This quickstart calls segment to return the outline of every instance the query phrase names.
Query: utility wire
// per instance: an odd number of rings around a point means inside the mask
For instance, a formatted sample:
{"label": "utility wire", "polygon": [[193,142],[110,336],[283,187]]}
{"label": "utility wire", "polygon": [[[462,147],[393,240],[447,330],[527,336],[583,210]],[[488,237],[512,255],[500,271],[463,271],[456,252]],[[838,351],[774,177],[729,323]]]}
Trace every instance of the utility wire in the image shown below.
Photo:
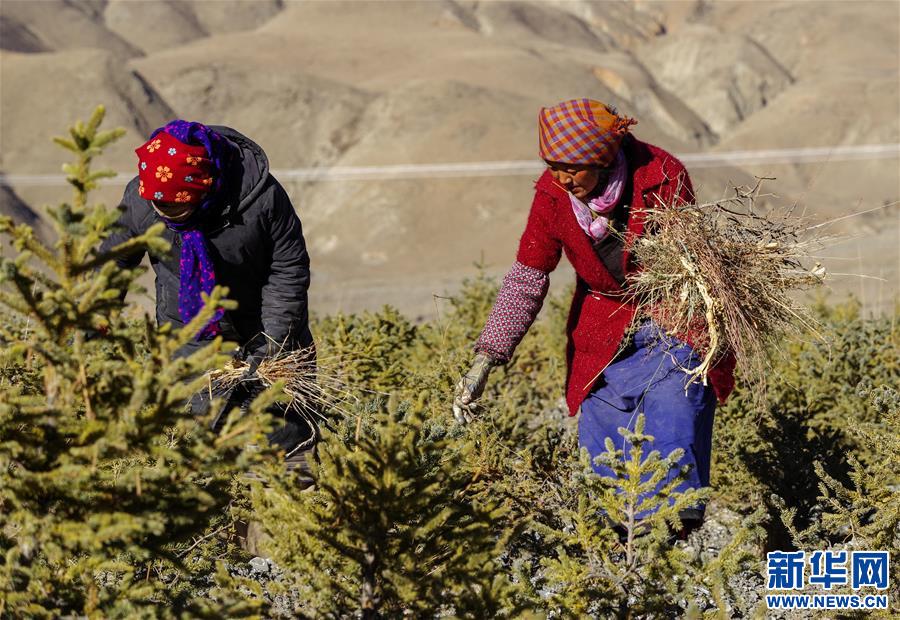
{"label": "utility wire", "polygon": [[[395,180],[433,178],[457,178],[537,175],[545,168],[541,160],[508,160],[452,163],[429,163],[365,166],[314,167],[272,170],[273,176],[283,181],[317,182],[336,181]],[[782,149],[767,149],[679,154],[678,158],[691,169],[749,165],[795,164],[900,158],[900,143],[890,144],[844,145]],[[53,174],[0,174],[0,185],[15,186],[54,186],[67,184],[65,175]],[[108,180],[108,184],[121,186],[134,176],[134,172],[120,172],[115,178]]]}

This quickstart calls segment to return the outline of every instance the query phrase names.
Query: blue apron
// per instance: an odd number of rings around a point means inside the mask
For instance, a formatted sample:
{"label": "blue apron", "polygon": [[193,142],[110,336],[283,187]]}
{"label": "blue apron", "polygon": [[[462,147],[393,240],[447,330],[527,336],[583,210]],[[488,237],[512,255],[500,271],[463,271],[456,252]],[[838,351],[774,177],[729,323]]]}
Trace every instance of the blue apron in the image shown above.
{"label": "blue apron", "polygon": [[[712,388],[696,381],[684,390],[689,377],[683,370],[697,367],[700,361],[689,345],[667,335],[652,322],[647,322],[638,329],[629,345],[604,371],[594,390],[583,400],[578,426],[579,445],[587,449],[592,459],[606,451],[605,442],[609,436],[617,449],[624,449],[626,459],[631,446],[618,432],[619,426],[634,430],[638,415],[643,413],[645,417],[644,433],[653,436],[654,440],[644,451],[645,456],[652,449],[665,456],[678,447],[685,451],[679,465],[692,465],[687,478],[677,487],[678,491],[709,486],[713,418],[716,402]],[[615,476],[610,468],[594,463],[593,468],[598,474],[608,477]],[[702,517],[703,507],[699,506],[683,517]],[[660,486],[673,479],[677,473],[673,470]]]}

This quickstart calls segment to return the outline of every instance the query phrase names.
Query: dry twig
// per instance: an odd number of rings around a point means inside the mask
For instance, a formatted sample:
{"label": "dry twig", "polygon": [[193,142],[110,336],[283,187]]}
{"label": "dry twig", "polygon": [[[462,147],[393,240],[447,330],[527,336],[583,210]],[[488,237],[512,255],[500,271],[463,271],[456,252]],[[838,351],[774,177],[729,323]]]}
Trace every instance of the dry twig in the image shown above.
{"label": "dry twig", "polygon": [[699,366],[687,371],[693,381],[706,383],[709,370],[729,351],[733,353],[743,377],[764,387],[769,353],[786,334],[815,330],[816,322],[807,308],[794,299],[794,293],[821,284],[825,271],[818,262],[808,269],[803,263],[825,242],[823,237],[814,235],[804,221],[790,209],[785,212],[762,212],[755,206],[761,191],[758,183],[754,188],[736,188],[733,196],[712,203],[668,205],[649,211],[646,225],[651,233],[636,240],[632,251],[642,268],[630,278],[630,293],[638,309],[637,316],[649,316],[667,332],[690,340],[703,357]]}

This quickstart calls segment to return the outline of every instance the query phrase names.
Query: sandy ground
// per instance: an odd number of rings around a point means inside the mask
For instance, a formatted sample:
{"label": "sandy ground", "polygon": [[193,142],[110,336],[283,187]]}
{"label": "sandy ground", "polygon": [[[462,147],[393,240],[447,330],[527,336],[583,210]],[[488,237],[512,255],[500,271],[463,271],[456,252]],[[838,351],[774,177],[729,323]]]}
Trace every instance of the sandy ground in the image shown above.
{"label": "sandy ground", "polygon": [[[298,2],[278,0],[199,2],[100,0],[2,0],[0,16],[0,171],[12,175],[58,174],[61,154],[45,139],[104,102],[111,124],[126,127],[127,137],[108,152],[104,162],[127,175],[134,165],[132,149],[153,129],[174,116],[234,126],[264,146],[275,169],[536,159],[536,115],[540,106],[583,95],[608,101],[639,120],[635,135],[679,153],[900,143],[900,2],[460,2]],[[302,219],[313,262],[312,306],[319,313],[373,309],[388,302],[415,316],[430,317],[441,309],[439,296],[454,291],[481,261],[490,273],[501,274],[511,263],[532,196],[533,174],[520,176],[284,182]],[[816,223],[884,206],[864,216],[842,219],[830,228],[845,238],[824,253],[823,263],[835,274],[830,285],[838,298],[853,292],[873,311],[890,307],[900,290],[900,169],[896,155],[886,159],[757,164],[693,170],[702,198],[720,197],[732,183],[752,183],[754,176],[777,177],[767,185],[780,209],[796,203]],[[65,198],[66,188],[18,183],[0,190],[0,209],[22,220],[40,221],[42,206]],[[571,269],[563,265],[550,279],[557,288],[572,282]],[[111,204],[117,202],[122,183],[112,182],[98,197]]]}

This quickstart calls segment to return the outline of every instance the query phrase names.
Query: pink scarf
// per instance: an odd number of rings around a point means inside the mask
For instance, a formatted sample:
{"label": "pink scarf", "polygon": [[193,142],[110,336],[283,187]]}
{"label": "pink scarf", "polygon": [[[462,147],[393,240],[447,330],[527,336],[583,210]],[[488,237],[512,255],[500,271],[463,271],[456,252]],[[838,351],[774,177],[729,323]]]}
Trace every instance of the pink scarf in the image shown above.
{"label": "pink scarf", "polygon": [[623,192],[627,171],[627,164],[621,148],[617,155],[614,169],[602,194],[585,204],[569,192],[570,200],[574,214],[580,226],[591,238],[595,244],[605,238],[609,232],[609,219],[607,215],[616,205],[619,201]]}

